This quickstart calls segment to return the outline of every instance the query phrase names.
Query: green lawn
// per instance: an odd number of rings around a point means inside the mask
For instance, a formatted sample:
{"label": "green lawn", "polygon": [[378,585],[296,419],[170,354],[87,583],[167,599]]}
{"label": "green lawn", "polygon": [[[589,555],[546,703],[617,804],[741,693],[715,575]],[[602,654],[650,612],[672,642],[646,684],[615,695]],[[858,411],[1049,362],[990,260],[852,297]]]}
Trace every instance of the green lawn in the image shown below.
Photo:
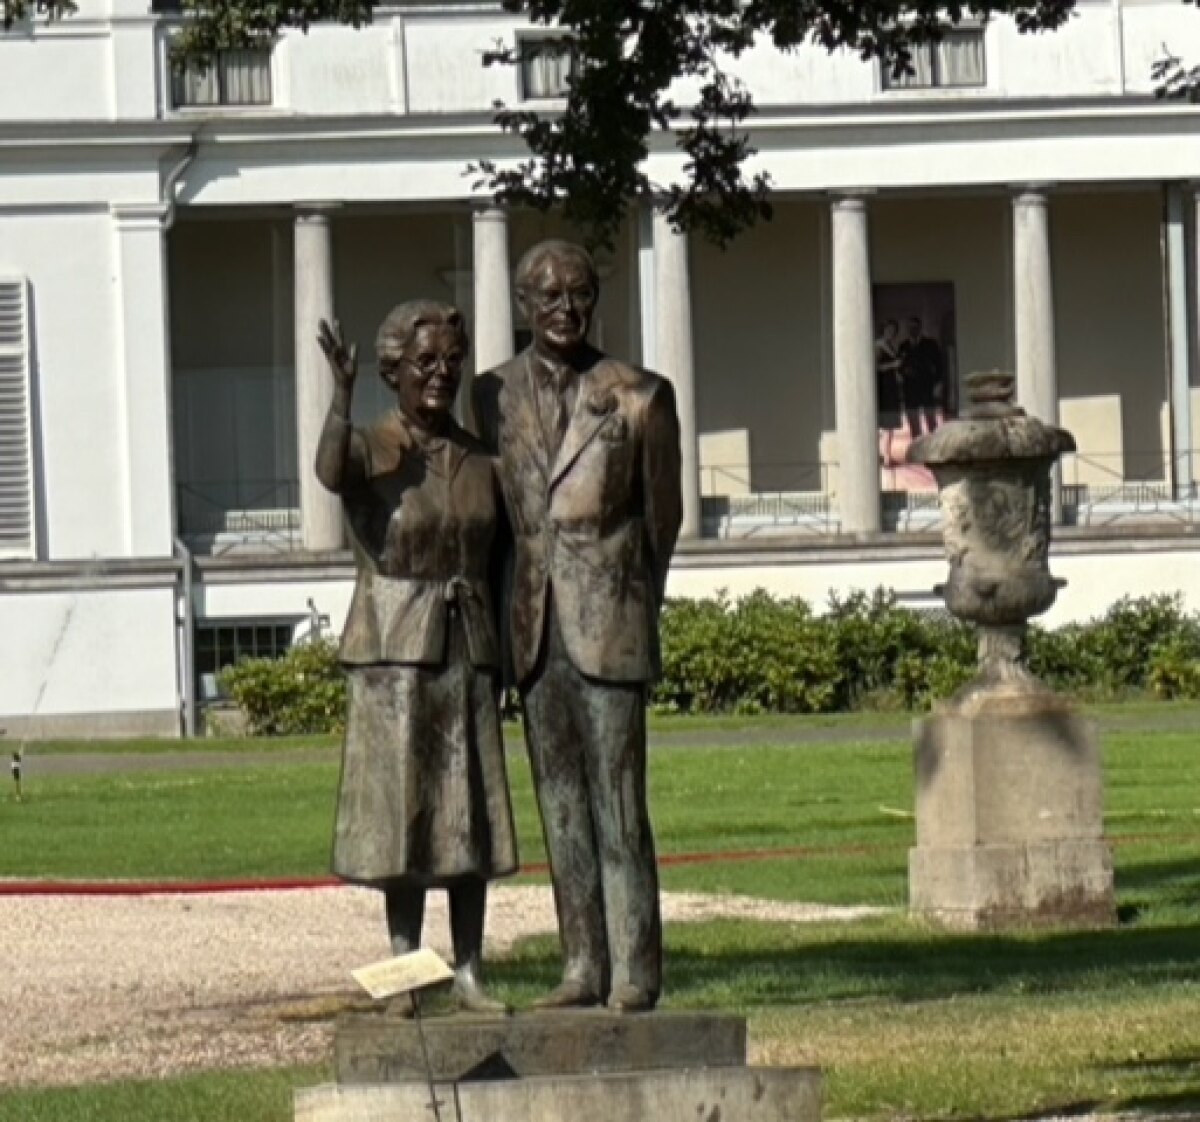
{"label": "green lawn", "polygon": [[[908,752],[902,745],[835,745],[784,747],[674,749],[654,755],[651,764],[653,811],[662,854],[811,847],[811,857],[664,870],[666,886],[827,901],[900,903],[904,857],[911,835]],[[202,771],[46,778],[27,784],[25,802],[0,802],[0,877],[197,879],[325,875],[338,770],[334,763],[284,763]],[[523,860],[529,865],[545,861],[526,759],[517,753],[510,768]]]}
{"label": "green lawn", "polygon": [[[1113,932],[971,937],[934,932],[898,914],[850,926],[711,923],[668,930],[668,1001],[672,1006],[736,1009],[749,1015],[755,1060],[768,1063],[818,1063],[827,1071],[827,1117],[1015,1117],[1058,1108],[1149,1109],[1200,1108],[1200,733],[1112,731],[1104,737],[1108,830],[1114,842],[1123,925]],[[779,747],[676,747],[651,756],[653,812],[663,855],[789,849],[789,856],[664,868],[664,886],[812,901],[903,904],[906,852],[912,840],[910,752],[904,744],[862,742]],[[282,759],[268,765],[211,771],[49,778],[30,782],[27,801],[0,800],[0,876],[150,878],[320,876],[326,868],[336,766]],[[139,1122],[289,1120],[289,1087],[323,1079],[320,1071],[300,1070],[0,1095],[4,1122]],[[554,980],[558,955],[552,941],[539,938],[493,968],[496,985],[520,1005]],[[543,859],[526,762],[513,757],[512,776],[524,859]]]}
{"label": "green lawn", "polygon": [[[905,853],[912,840],[910,754],[905,744],[868,742],[783,746],[676,748],[651,755],[652,808],[662,854],[788,849],[805,851],[774,859],[664,869],[666,886],[828,902],[901,904],[905,895]],[[268,765],[205,770],[46,778],[28,781],[25,801],[0,800],[0,877],[198,879],[315,876],[326,874],[337,771],[335,762],[297,763],[283,758]],[[1200,846],[1200,736],[1183,733],[1113,733],[1104,738],[1109,828],[1125,866],[1135,867],[1170,859],[1180,845]],[[526,760],[518,752],[510,768],[524,862],[531,865],[545,860]]]}
{"label": "green lawn", "polygon": [[[652,713],[649,717],[650,739],[671,745],[686,741],[692,733],[709,741],[724,734],[732,740],[768,736],[800,741],[832,732],[849,739],[906,736],[914,715],[909,712],[866,711],[809,715],[737,715],[696,716]],[[205,737],[187,741],[160,737],[128,740],[70,740],[34,741],[23,745],[27,756],[73,754],[165,754],[181,751],[209,753],[236,752],[267,753],[336,748],[340,738],[332,736],[291,736],[263,738]],[[1134,700],[1085,704],[1081,708],[1107,732],[1137,731],[1200,727],[1200,701],[1163,701],[1141,698]],[[520,741],[523,735],[520,723],[516,721],[505,723],[506,739]]]}

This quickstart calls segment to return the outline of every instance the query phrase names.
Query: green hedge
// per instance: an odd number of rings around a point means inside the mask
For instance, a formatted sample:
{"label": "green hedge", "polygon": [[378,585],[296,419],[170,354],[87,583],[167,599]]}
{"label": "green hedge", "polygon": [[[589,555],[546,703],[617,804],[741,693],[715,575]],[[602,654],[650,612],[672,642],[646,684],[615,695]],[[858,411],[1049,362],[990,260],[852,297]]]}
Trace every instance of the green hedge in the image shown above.
{"label": "green hedge", "polygon": [[[941,612],[917,612],[897,606],[894,594],[881,590],[832,600],[824,613],[818,615],[806,601],[758,592],[736,601],[724,594],[709,599],[669,601],[662,619],[663,674],[651,697],[657,711],[680,713],[820,713],[866,708],[922,709],[952,693],[974,673],[976,632]],[[1148,693],[1161,698],[1200,698],[1200,617],[1184,612],[1180,596],[1158,595],[1118,601],[1102,618],[1053,630],[1030,628],[1028,651],[1031,668],[1051,687],[1089,700]],[[276,735],[339,731],[344,716],[345,688],[333,642],[299,645],[281,660],[247,660],[223,672],[222,682],[245,714],[252,733]]]}
{"label": "green hedge", "polygon": [[244,660],[222,671],[220,677],[221,685],[237,703],[246,718],[248,729],[253,735],[296,735],[339,732],[343,729],[346,701],[345,679],[337,660],[337,644],[329,639],[295,645],[280,659],[253,658]]}

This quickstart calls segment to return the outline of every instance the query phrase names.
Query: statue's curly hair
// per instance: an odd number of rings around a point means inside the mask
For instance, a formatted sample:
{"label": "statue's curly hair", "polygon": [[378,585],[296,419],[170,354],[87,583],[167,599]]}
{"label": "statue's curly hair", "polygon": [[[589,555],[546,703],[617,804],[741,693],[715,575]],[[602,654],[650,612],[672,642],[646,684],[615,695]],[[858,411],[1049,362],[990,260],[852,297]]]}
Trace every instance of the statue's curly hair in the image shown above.
{"label": "statue's curly hair", "polygon": [[377,333],[375,346],[380,376],[386,380],[421,327],[447,325],[455,330],[465,352],[470,344],[464,316],[460,310],[452,304],[428,299],[418,299],[405,302],[392,309],[382,322]]}

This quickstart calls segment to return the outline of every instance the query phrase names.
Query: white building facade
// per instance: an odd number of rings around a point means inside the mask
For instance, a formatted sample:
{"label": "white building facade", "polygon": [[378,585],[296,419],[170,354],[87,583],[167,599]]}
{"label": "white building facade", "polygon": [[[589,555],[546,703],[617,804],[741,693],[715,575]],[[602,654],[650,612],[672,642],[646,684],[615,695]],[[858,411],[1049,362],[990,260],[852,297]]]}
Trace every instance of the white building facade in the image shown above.
{"label": "white building facade", "polygon": [[[172,78],[166,50],[178,21],[138,0],[82,0],[78,15],[0,35],[0,727],[11,736],[142,732],[172,736],[188,728],[214,669],[242,653],[275,653],[319,616],[340,627],[353,581],[336,500],[320,490],[310,467],[330,383],[314,338],[319,317],[337,315],[373,373],[370,342],[389,307],[418,295],[453,299],[469,313],[476,369],[496,364],[522,343],[510,291],[511,265],[536,240],[569,232],[551,217],[499,210],[473,190],[472,161],[519,159],[520,145],[491,125],[493,102],[552,109],[564,62],[551,48],[527,71],[481,65],[486,48],[533,32],[491,3],[448,0],[380,8],[372,26],[284,34],[269,51],[230,53],[209,73]],[[1200,108],[1154,101],[1150,68],[1163,49],[1200,61],[1200,13],[1176,0],[1083,0],[1065,30],[1030,38],[1005,21],[965,30],[917,59],[917,76],[899,87],[851,54],[752,52],[733,65],[756,94],[755,167],[772,175],[777,216],[721,252],[641,213],[602,259],[597,343],[660,370],[676,384],[684,425],[686,526],[668,591],[683,596],[766,588],[823,603],[831,592],[888,585],[913,604],[928,603],[944,569],[932,496],[912,493],[880,466],[876,341],[881,307],[897,293],[935,293],[952,311],[941,332],[954,387],[972,369],[1014,369],[1026,410],[1072,429],[1080,451],[1063,464],[1054,569],[1069,582],[1047,622],[1091,617],[1123,593],[1178,592],[1200,609],[1196,305]],[[681,162],[665,137],[651,155],[651,175],[668,182]],[[365,416],[384,405],[382,386],[364,375],[358,405]]]}

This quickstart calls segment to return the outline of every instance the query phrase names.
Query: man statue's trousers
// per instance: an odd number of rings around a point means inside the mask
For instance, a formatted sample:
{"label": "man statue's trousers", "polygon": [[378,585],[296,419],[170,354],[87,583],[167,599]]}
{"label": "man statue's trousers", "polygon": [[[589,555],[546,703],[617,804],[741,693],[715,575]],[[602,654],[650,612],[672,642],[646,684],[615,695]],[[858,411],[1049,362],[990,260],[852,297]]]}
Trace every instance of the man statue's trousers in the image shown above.
{"label": "man statue's trousers", "polygon": [[646,724],[644,683],[610,683],[585,677],[575,668],[565,648],[551,596],[539,663],[522,689],[528,746],[550,864],[565,961],[564,981],[575,981],[598,998],[619,987],[632,986],[654,1000],[661,991],[661,920],[656,859],[646,797]]}

